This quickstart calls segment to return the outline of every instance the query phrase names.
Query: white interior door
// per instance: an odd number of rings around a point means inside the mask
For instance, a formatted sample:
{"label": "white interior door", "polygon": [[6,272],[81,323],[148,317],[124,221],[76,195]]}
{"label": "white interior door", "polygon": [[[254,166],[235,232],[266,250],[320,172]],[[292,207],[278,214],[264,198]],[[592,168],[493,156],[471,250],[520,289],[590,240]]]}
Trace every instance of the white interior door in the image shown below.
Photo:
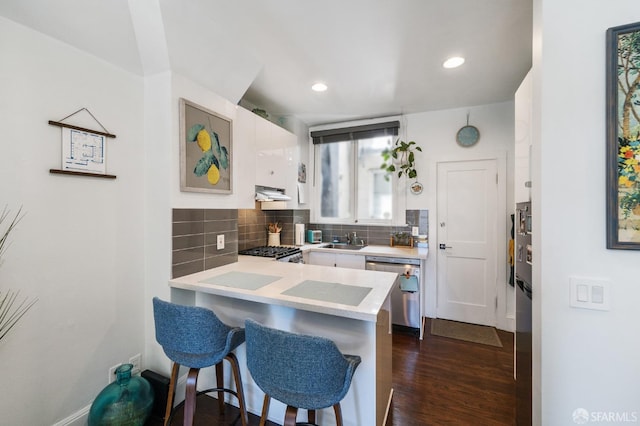
{"label": "white interior door", "polygon": [[437,317],[465,322],[492,326],[496,325],[497,242],[498,205],[497,160],[479,160],[477,161],[443,162],[437,165],[437,251]]}

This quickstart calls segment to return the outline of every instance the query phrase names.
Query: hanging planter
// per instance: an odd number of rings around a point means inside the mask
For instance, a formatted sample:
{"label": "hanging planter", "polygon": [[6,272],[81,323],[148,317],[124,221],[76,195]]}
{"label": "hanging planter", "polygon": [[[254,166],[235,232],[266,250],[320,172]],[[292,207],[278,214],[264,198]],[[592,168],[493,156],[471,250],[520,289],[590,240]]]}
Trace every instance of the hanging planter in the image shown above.
{"label": "hanging planter", "polygon": [[383,161],[381,168],[387,172],[386,178],[388,181],[390,173],[397,173],[398,178],[401,178],[403,174],[412,179],[417,179],[417,171],[415,167],[415,155],[414,151],[422,151],[421,147],[414,141],[405,142],[398,139],[394,144],[392,148],[385,149],[382,153]]}

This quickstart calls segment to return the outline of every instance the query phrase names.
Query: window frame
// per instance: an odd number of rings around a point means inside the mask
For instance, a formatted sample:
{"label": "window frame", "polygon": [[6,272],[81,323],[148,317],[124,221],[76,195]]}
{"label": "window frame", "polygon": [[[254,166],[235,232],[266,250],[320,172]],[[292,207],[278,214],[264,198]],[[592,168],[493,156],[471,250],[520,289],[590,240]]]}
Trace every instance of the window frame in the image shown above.
{"label": "window frame", "polygon": [[[310,214],[311,221],[318,224],[391,226],[404,225],[405,221],[404,211],[406,207],[406,185],[403,185],[404,177],[398,178],[396,173],[388,174],[391,181],[392,219],[381,219],[361,218],[357,217],[358,181],[358,146],[360,139],[349,139],[352,159],[351,168],[351,176],[353,183],[350,189],[354,196],[350,198],[349,206],[351,214],[351,218],[330,218],[321,216],[321,190],[320,186],[322,170],[318,163],[319,159],[318,152],[320,144],[313,144],[313,137],[310,137],[310,155],[313,172],[312,193],[312,202]],[[320,130],[343,129],[355,126],[363,122],[352,122],[331,125],[310,129],[311,136],[316,129]],[[387,117],[378,121],[366,121],[364,125],[388,122],[391,118]],[[392,143],[399,137],[400,127],[398,127],[398,134],[392,136]],[[384,161],[381,156],[380,165]]]}

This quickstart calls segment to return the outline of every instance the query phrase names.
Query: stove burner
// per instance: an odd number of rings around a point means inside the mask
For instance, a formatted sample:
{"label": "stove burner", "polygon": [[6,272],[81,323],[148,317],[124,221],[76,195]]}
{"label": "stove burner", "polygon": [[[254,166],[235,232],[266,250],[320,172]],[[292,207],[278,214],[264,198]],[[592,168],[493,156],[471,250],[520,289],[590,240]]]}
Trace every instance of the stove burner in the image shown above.
{"label": "stove burner", "polygon": [[241,255],[246,255],[264,257],[269,257],[277,259],[296,254],[301,253],[301,249],[294,247],[272,246],[262,246],[249,249],[241,250],[237,253]]}

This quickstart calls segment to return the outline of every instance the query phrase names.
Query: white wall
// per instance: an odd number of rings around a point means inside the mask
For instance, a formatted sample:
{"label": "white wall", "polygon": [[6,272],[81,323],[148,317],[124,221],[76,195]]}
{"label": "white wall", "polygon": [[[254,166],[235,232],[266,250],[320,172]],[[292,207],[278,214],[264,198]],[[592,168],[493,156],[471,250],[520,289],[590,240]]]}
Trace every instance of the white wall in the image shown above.
{"label": "white wall", "polygon": [[[497,284],[498,304],[497,327],[507,330],[514,330],[514,289],[508,285],[506,249],[510,220],[509,216],[513,211],[513,193],[514,105],[512,101],[496,104],[406,115],[402,122],[402,127],[400,137],[404,140],[415,140],[424,150],[416,155],[418,179],[424,186],[423,192],[417,196],[407,192],[406,209],[429,209],[429,233],[430,253],[427,261],[424,303],[426,316],[436,317],[436,268],[437,250],[436,167],[438,162],[498,158],[506,170],[506,182],[505,203],[507,211],[502,212],[503,227],[498,240],[498,280]],[[481,136],[479,142],[472,148],[462,148],[456,142],[455,137],[459,128],[466,124],[467,113],[470,113],[470,123],[479,129]],[[468,214],[473,214],[472,205]]]}
{"label": "white wall", "polygon": [[[635,413],[640,422],[640,365],[638,358],[640,343],[638,336],[640,288],[640,253],[636,251],[606,250],[605,238],[605,31],[610,27],[640,21],[640,11],[637,0],[620,0],[613,2],[586,2],[578,0],[534,0],[534,83],[533,215],[534,271],[534,425],[572,425],[572,413],[579,407],[591,412]],[[605,312],[570,308],[569,303],[569,282],[571,276],[603,278],[611,282],[611,310]]]}
{"label": "white wall", "polygon": [[[220,209],[231,208],[254,208],[255,187],[255,151],[253,147],[237,135],[238,129],[244,130],[244,124],[237,119],[237,111],[239,107],[211,91],[175,73],[172,82],[172,95],[171,104],[173,121],[171,152],[172,159],[171,180],[172,208],[216,208]],[[213,111],[232,120],[233,134],[233,194],[214,194],[187,192],[180,192],[179,153],[179,98],[184,98]]]}
{"label": "white wall", "polygon": [[[24,296],[38,297],[39,301],[0,344],[0,375],[5,396],[0,399],[0,425],[43,425],[52,424],[85,407],[106,384],[108,368],[144,350],[143,332],[144,230],[144,180],[143,85],[142,80],[94,57],[7,20],[0,18],[0,180],[0,209],[5,203],[14,210],[22,205],[27,214],[12,235],[12,243],[0,268],[0,289],[20,289]],[[47,124],[48,120],[58,120],[83,107],[87,107],[116,138],[107,140],[107,173],[117,175],[116,180],[52,175],[48,169],[61,167],[61,129]],[[100,126],[83,113],[77,123],[98,130]]]}
{"label": "white wall", "polygon": [[[146,350],[145,357],[152,368],[162,357],[156,354],[149,299],[153,295],[168,295],[166,284],[170,269],[170,216],[172,207],[237,208],[245,203],[235,196],[209,196],[179,193],[177,146],[178,123],[177,98],[181,96],[233,117],[232,107],[211,92],[170,73],[140,79],[59,42],[0,18],[0,121],[3,139],[0,143],[0,205],[23,206],[28,214],[13,235],[13,242],[0,269],[0,288],[20,288],[25,295],[40,297],[40,301],[0,345],[2,386],[13,394],[0,400],[3,424],[51,424],[85,407],[105,384],[108,367]],[[605,194],[604,39],[606,28],[640,20],[637,0],[595,3],[576,0],[534,1],[536,20],[534,30],[534,139],[533,182],[535,255],[534,331],[535,424],[571,424],[572,411],[579,407],[592,411],[640,412],[640,365],[636,360],[640,347],[636,327],[640,319],[636,303],[640,298],[638,252],[605,250]],[[408,115],[406,138],[418,141],[425,151],[417,159],[427,169],[418,176],[426,190],[419,196],[408,195],[407,209],[430,209],[430,243],[435,244],[435,165],[438,161],[481,158],[501,154],[512,164],[513,103]],[[48,169],[60,166],[60,129],[45,124],[51,119],[59,119],[83,106],[89,108],[118,139],[109,140],[108,172],[119,176],[115,181],[50,175]],[[612,287],[612,308],[608,313],[569,308],[569,278],[574,275],[610,279]],[[455,132],[466,121],[467,110],[483,135],[478,146],[467,150],[455,146]],[[37,410],[17,405],[16,401],[29,400],[40,394]],[[431,256],[426,285],[435,284],[435,257]],[[435,302],[431,288],[424,299],[429,310]],[[507,292],[503,311],[509,314]],[[513,171],[507,168],[508,182]]]}
{"label": "white wall", "polygon": [[[145,140],[148,147],[145,153],[147,160],[145,193],[146,199],[146,265],[145,324],[146,348],[144,360],[145,367],[169,375],[171,365],[155,340],[155,330],[150,298],[157,296],[168,300],[185,295],[169,291],[168,281],[171,277],[171,214],[173,208],[248,209],[255,208],[255,178],[256,160],[254,114],[230,102],[212,91],[177,74],[168,72],[145,77]],[[232,120],[233,144],[232,160],[233,186],[232,194],[212,194],[180,191],[180,160],[179,143],[180,137],[179,98],[184,98]]]}
{"label": "white wall", "polygon": [[[13,235],[13,243],[0,270],[0,289],[21,289],[23,294],[41,299],[11,334],[0,343],[2,385],[12,389],[12,397],[0,399],[1,424],[60,424],[81,423],[93,398],[107,383],[108,368],[142,352],[144,367],[168,374],[170,364],[156,342],[150,298],[157,295],[167,299],[172,297],[167,284],[171,268],[171,208],[253,208],[255,163],[253,115],[209,90],[168,71],[141,79],[45,36],[0,17],[0,88],[0,121],[3,131],[0,146],[0,208],[6,203],[15,210],[23,204],[27,215]],[[179,102],[181,96],[234,120],[234,185],[232,195],[203,194],[179,192]],[[60,167],[60,128],[47,125],[48,120],[57,120],[85,106],[118,138],[108,141],[107,173],[117,175],[116,180],[50,175],[47,169]],[[37,394],[46,395],[36,411],[16,404],[18,400],[30,400]],[[75,124],[93,128],[100,126],[84,115]]]}
{"label": "white wall", "polygon": [[[254,195],[253,178],[254,166],[246,163],[255,157],[250,144],[246,144],[242,135],[247,131],[239,117],[236,106],[207,89],[171,72],[165,72],[145,78],[145,138],[148,148],[145,152],[146,158],[145,213],[147,218],[145,232],[146,273],[144,305],[145,309],[145,346],[144,367],[166,375],[170,375],[170,362],[155,340],[155,330],[151,300],[155,295],[169,301],[175,297],[168,287],[168,281],[171,277],[171,225],[173,208],[208,208],[215,209],[252,208]],[[232,119],[233,141],[232,165],[233,169],[233,193],[229,195],[185,192],[180,192],[180,164],[179,143],[180,137],[179,98],[184,98]]]}

